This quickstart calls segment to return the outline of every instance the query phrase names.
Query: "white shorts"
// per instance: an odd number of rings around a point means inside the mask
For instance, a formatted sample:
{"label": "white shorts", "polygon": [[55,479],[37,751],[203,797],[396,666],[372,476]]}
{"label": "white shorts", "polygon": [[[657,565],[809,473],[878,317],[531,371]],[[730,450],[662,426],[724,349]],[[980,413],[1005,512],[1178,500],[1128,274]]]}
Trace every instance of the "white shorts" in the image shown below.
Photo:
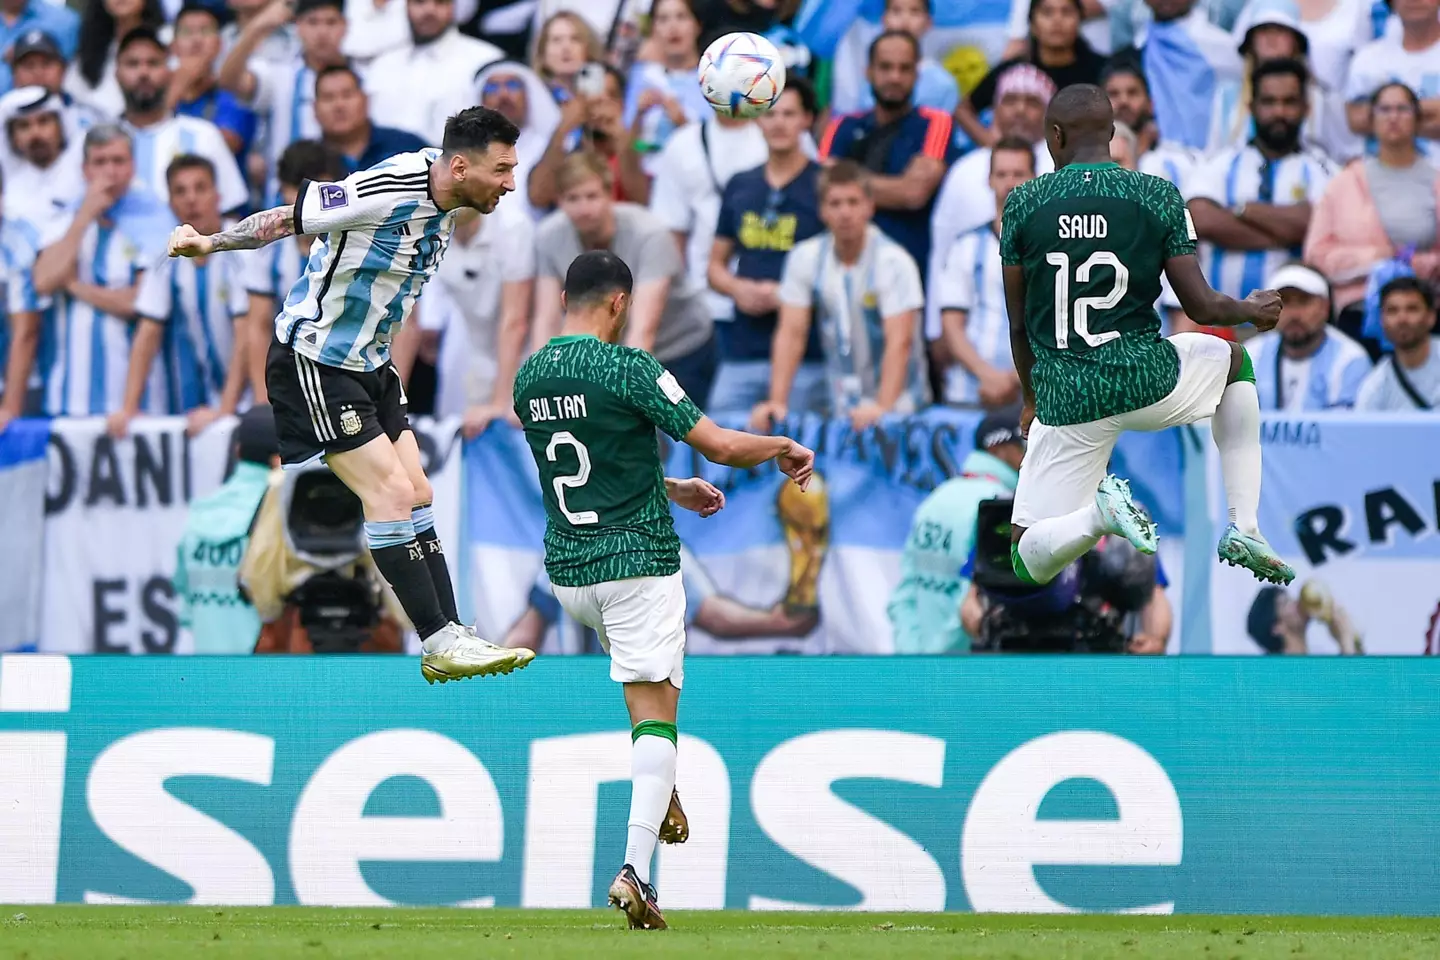
{"label": "white shorts", "polygon": [[1012,521],[1017,526],[1028,527],[1039,521],[1071,513],[1090,502],[1106,472],[1117,436],[1126,431],[1156,431],[1212,417],[1228,383],[1232,354],[1231,342],[1204,333],[1180,333],[1167,338],[1179,354],[1180,370],[1176,387],[1163,400],[1133,411],[1093,421],[1061,426],[1047,426],[1037,419],[1032,424],[1015,494]]}
{"label": "white shorts", "polygon": [[686,596],[681,574],[677,573],[663,577],[643,577],[607,582],[581,587],[553,586],[554,593],[564,609],[577,621],[596,631],[600,642],[611,658],[610,678],[620,683],[669,681],[677,689],[682,688],[685,641]]}

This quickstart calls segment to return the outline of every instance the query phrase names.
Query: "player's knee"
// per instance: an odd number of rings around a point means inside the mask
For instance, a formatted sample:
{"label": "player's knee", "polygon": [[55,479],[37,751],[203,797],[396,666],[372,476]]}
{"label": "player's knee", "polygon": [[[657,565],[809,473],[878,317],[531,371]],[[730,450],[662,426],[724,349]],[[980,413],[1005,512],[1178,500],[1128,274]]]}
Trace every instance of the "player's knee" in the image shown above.
{"label": "player's knee", "polygon": [[424,506],[432,503],[434,498],[433,488],[426,477],[422,476],[417,479],[411,478],[413,494],[412,506]]}
{"label": "player's knee", "polygon": [[1012,525],[1011,543],[1018,543],[1025,532],[1027,528],[1017,525]]}
{"label": "player's knee", "polygon": [[405,470],[397,464],[395,468],[391,470],[376,483],[371,492],[374,502],[365,505],[388,516],[401,517],[408,517],[417,502],[415,488]]}

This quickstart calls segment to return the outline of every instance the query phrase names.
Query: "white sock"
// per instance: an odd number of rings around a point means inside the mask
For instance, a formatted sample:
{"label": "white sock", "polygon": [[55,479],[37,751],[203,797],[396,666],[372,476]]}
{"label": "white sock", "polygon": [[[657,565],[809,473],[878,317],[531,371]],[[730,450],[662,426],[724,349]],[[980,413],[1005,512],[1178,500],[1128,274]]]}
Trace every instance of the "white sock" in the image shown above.
{"label": "white sock", "polygon": [[1040,584],[1047,584],[1067,566],[1090,550],[1106,532],[1103,519],[1098,507],[1092,500],[1087,506],[1066,515],[1039,521],[1025,531],[1018,543],[1018,552],[1030,576]]}
{"label": "white sock", "polygon": [[628,825],[625,861],[633,867],[641,881],[650,883],[652,862],[660,828],[667,810],[675,783],[676,759],[676,744],[664,736],[643,732],[632,743],[632,795]]}
{"label": "white sock", "polygon": [[1243,534],[1258,535],[1258,507],[1261,485],[1261,451],[1259,431],[1259,403],[1255,384],[1248,381],[1236,381],[1226,387],[1212,420],[1212,436],[1219,452],[1230,520]]}

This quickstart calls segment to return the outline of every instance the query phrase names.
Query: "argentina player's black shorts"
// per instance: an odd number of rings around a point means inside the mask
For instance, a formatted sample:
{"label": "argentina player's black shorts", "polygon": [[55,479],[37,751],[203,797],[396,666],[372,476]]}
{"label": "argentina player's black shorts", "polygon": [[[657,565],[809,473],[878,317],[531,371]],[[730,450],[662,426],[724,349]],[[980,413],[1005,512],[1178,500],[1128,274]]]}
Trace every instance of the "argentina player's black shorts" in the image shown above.
{"label": "argentina player's black shorts", "polygon": [[315,363],[276,339],[270,345],[266,365],[266,384],[275,419],[282,463],[300,465],[328,453],[337,453],[355,449],[383,434],[393,441],[409,428],[406,397],[399,373],[390,362],[372,371],[356,371]]}

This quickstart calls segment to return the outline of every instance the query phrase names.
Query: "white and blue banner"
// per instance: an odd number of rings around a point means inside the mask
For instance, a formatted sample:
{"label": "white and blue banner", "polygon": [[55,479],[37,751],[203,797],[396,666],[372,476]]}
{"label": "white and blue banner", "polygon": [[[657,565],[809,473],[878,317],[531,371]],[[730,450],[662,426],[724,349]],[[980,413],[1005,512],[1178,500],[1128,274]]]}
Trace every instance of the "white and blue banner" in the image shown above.
{"label": "white and blue banner", "polygon": [[5,548],[0,553],[0,607],[6,614],[0,621],[0,651],[34,650],[40,637],[40,597],[44,535],[44,507],[47,470],[46,452],[49,427],[42,421],[16,421],[0,434],[0,504],[4,505]]}
{"label": "white and blue banner", "polygon": [[[1213,652],[1223,654],[1273,653],[1418,655],[1440,653],[1440,470],[1440,420],[1423,414],[1374,415],[1335,413],[1300,417],[1271,416],[1262,423],[1264,466],[1259,521],[1268,540],[1298,573],[1289,589],[1260,585],[1248,572],[1222,565],[1210,567],[1210,630]],[[1217,535],[1226,506],[1217,458],[1212,449],[1209,487],[1212,519]]]}

